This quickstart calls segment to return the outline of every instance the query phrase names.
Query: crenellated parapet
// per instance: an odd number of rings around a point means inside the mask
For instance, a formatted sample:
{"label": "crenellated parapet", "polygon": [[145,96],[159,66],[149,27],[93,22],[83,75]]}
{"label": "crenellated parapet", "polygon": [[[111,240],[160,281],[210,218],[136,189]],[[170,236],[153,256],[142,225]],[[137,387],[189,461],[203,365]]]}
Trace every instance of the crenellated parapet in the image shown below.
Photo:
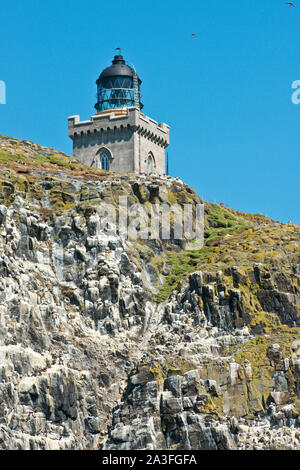
{"label": "crenellated parapet", "polygon": [[81,136],[87,136],[93,133],[112,132],[120,131],[128,129],[132,129],[140,135],[155,143],[156,144],[165,148],[169,145],[169,126],[163,122],[159,124],[149,117],[143,114],[137,108],[133,107],[120,110],[112,109],[107,111],[103,111],[92,116],[90,121],[80,121],[80,115],[70,116],[68,119],[68,134],[71,139]]}

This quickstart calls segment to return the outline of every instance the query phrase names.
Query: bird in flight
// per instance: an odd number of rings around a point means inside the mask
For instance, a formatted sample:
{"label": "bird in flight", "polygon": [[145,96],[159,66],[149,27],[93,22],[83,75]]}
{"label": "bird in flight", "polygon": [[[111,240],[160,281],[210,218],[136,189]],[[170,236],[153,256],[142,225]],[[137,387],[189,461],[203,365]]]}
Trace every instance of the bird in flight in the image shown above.
{"label": "bird in flight", "polygon": [[295,7],[295,5],[291,2],[286,2],[286,6],[287,5],[291,7]]}
{"label": "bird in flight", "polygon": [[192,37],[197,37],[197,35],[196,34],[192,34]]}

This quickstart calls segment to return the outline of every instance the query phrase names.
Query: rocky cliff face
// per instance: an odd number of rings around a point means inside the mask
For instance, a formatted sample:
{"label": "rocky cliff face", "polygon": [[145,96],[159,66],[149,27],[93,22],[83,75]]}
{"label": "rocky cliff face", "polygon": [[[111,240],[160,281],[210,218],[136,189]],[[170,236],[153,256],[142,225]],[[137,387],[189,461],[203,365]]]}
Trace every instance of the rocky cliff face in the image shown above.
{"label": "rocky cliff face", "polygon": [[126,195],[130,203],[159,204],[165,202],[196,205],[200,200],[193,190],[174,178],[111,174],[87,168],[60,152],[1,136],[0,141],[0,320],[0,449],[300,449],[300,257],[299,226],[280,224],[260,216],[249,216],[210,203],[205,204],[205,247],[191,250],[177,240],[127,240],[100,226],[99,202],[115,204],[119,195]]}

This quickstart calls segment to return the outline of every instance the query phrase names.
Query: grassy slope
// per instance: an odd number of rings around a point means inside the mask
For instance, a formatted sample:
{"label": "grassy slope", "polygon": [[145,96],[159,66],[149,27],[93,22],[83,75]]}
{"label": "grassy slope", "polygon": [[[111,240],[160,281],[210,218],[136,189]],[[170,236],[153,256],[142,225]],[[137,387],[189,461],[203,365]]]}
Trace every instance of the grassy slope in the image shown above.
{"label": "grassy slope", "polygon": [[159,293],[156,297],[156,302],[161,302],[167,299],[174,289],[177,290],[186,279],[188,275],[197,270],[204,263],[207,265],[212,262],[214,253],[217,247],[222,245],[222,243],[237,233],[243,232],[253,226],[258,226],[263,223],[272,223],[272,221],[261,215],[253,215],[241,213],[215,204],[207,203],[205,209],[205,242],[203,248],[196,250],[188,250],[178,253],[171,253],[168,259],[170,274],[165,278],[165,282]]}

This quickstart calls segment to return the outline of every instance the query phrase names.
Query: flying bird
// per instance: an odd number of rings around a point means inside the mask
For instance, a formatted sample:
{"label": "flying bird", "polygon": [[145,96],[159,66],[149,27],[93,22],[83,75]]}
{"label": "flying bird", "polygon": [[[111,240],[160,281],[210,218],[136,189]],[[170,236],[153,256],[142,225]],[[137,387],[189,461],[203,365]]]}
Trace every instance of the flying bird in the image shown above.
{"label": "flying bird", "polygon": [[192,34],[192,37],[197,37],[197,35],[196,34]]}
{"label": "flying bird", "polygon": [[295,7],[295,5],[291,2],[286,2],[286,6],[287,5],[291,7]]}

